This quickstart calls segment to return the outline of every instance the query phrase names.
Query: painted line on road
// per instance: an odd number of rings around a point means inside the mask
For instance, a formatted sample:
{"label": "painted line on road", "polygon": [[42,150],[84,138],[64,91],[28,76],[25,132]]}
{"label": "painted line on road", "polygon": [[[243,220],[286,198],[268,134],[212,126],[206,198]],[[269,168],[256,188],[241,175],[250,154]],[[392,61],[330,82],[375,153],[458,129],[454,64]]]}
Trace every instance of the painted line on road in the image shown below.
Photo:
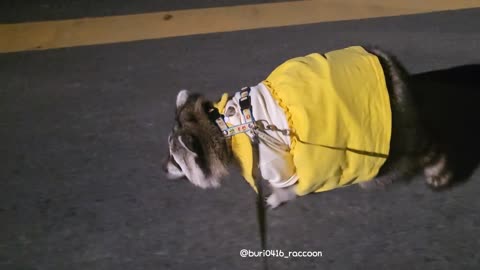
{"label": "painted line on road", "polygon": [[405,15],[439,11],[480,7],[480,0],[443,0],[429,1],[407,0],[307,0],[300,1],[221,7],[159,12],[129,15],[36,22],[32,22],[9,24],[0,24],[0,52],[14,52],[30,50],[40,50],[69,47],[124,42],[211,33],[308,24],[332,21],[360,19],[390,16]]}

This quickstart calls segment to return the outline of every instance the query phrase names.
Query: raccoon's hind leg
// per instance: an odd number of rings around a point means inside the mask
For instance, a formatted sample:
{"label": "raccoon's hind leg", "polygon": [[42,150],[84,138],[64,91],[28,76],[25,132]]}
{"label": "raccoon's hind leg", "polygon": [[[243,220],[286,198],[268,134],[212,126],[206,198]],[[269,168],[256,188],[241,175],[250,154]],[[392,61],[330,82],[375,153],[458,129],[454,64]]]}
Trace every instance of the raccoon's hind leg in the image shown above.
{"label": "raccoon's hind leg", "polygon": [[393,160],[387,160],[383,167],[381,169],[378,176],[371,180],[364,182],[359,183],[359,186],[363,189],[369,190],[379,188],[383,188],[390,184],[398,180],[411,175],[418,169],[418,165],[416,161],[410,156],[400,156],[402,157],[393,158]]}
{"label": "raccoon's hind leg", "polygon": [[407,179],[421,168],[419,160],[427,148],[429,139],[420,121],[417,109],[417,103],[413,95],[410,85],[410,76],[400,63],[392,56],[376,48],[372,48],[368,50],[377,56],[384,71],[387,88],[390,100],[392,119],[392,126],[389,156],[376,178],[362,184],[361,187],[366,188],[378,186],[383,186],[402,179]]}
{"label": "raccoon's hind leg", "polygon": [[426,183],[431,187],[436,189],[448,186],[453,178],[453,174],[450,166],[448,158],[446,154],[433,148],[424,156],[422,161],[424,168],[424,172]]}

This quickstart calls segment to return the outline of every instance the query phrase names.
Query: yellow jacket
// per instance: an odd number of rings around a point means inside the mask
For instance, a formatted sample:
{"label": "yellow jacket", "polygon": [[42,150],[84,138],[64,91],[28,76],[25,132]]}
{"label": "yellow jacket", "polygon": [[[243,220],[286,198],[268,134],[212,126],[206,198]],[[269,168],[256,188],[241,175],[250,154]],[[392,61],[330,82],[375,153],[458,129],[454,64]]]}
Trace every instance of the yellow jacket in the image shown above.
{"label": "yellow jacket", "polygon": [[[313,192],[320,192],[351,184],[369,180],[375,177],[388,156],[391,136],[391,115],[390,104],[383,71],[377,57],[365,51],[362,47],[357,46],[330,52],[323,56],[316,53],[288,60],[275,69],[267,78],[264,83],[285,113],[292,133],[290,151],[293,156],[296,172],[299,177],[295,192],[300,196]],[[251,146],[248,137],[243,133],[232,138],[232,146],[234,154],[241,164],[243,176],[253,187]]]}

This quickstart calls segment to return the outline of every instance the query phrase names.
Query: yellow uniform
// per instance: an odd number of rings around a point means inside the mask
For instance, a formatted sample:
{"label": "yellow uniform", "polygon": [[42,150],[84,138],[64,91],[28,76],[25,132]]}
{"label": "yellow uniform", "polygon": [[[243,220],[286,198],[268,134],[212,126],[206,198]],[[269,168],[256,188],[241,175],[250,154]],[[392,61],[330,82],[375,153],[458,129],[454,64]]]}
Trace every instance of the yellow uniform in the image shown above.
{"label": "yellow uniform", "polygon": [[[314,192],[326,191],[335,188],[372,179],[376,175],[388,156],[391,136],[391,109],[383,71],[377,57],[357,46],[330,52],[323,56],[316,53],[288,60],[275,69],[263,83],[284,111],[292,134],[290,148],[296,173],[299,178],[296,187],[296,192],[299,196]],[[251,146],[246,134],[238,134],[231,139],[234,154],[240,162],[244,178],[253,186]]]}

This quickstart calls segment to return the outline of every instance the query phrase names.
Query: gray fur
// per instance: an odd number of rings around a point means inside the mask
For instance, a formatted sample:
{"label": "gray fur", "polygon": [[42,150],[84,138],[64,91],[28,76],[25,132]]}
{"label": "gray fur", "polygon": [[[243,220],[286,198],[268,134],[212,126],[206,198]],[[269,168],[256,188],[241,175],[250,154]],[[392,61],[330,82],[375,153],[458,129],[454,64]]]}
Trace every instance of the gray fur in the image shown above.
{"label": "gray fur", "polygon": [[371,181],[362,183],[361,187],[383,186],[401,179],[407,179],[423,167],[426,179],[426,183],[435,188],[443,187],[449,184],[452,176],[445,155],[437,150],[438,148],[425,130],[420,121],[416,104],[409,87],[409,75],[394,57],[377,48],[369,49],[372,54],[377,55],[383,68],[389,93],[392,113],[392,134],[389,157],[381,169],[378,176]]}

